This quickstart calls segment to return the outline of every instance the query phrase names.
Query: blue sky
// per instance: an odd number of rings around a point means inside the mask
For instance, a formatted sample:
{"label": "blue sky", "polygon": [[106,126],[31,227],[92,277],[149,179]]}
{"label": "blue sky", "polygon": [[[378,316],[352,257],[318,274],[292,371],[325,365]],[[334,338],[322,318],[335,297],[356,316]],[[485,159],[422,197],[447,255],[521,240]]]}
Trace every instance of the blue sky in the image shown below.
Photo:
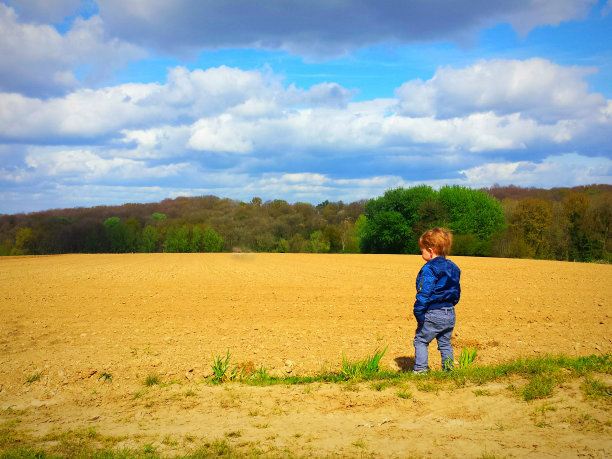
{"label": "blue sky", "polygon": [[397,186],[458,184],[475,188],[509,184],[547,188],[612,182],[612,0],[414,0],[402,2],[349,1],[237,0],[1,0],[0,5],[0,213],[18,213],[57,208],[159,201],[168,197],[209,195],[249,201],[254,197],[311,202],[369,199]]}

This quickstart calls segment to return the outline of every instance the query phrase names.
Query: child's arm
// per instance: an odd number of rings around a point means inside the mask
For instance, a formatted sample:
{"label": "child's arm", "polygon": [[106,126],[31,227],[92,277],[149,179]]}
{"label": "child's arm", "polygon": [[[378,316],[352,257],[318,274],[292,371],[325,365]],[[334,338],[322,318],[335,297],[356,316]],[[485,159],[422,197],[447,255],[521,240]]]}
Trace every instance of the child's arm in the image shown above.
{"label": "child's arm", "polygon": [[429,306],[429,301],[436,284],[436,277],[430,266],[426,264],[422,269],[420,274],[417,278],[417,289],[416,300],[414,304],[414,312],[417,322],[424,322],[425,318],[425,314]]}

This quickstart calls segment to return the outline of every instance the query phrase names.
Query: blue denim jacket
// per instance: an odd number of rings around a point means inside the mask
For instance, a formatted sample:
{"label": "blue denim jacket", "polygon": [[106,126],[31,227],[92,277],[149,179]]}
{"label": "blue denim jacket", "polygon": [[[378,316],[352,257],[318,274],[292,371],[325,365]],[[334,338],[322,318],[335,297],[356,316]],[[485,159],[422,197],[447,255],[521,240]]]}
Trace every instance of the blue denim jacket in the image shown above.
{"label": "blue denim jacket", "polygon": [[425,264],[421,269],[416,280],[416,300],[414,304],[414,314],[418,322],[424,322],[427,311],[456,305],[460,298],[460,270],[456,264],[449,260],[443,257],[436,257]]}

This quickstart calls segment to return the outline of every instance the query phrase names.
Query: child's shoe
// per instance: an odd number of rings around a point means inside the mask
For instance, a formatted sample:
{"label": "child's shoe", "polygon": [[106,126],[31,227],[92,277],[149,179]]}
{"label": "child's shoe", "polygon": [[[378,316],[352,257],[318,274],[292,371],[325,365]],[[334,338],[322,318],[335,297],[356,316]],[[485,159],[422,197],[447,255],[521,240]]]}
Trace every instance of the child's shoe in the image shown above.
{"label": "child's shoe", "polygon": [[417,370],[413,370],[412,374],[419,375],[423,375],[429,372],[429,370],[427,369],[421,369]]}

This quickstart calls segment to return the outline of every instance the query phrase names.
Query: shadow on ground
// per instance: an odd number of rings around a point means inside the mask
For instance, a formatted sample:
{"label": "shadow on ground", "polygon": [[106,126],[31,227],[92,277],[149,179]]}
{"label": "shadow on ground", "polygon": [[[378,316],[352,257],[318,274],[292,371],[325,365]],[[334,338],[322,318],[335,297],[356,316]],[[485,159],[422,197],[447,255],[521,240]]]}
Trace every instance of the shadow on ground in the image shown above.
{"label": "shadow on ground", "polygon": [[401,372],[403,372],[412,371],[414,367],[415,359],[414,357],[398,357],[394,359],[394,360],[398,366]]}

